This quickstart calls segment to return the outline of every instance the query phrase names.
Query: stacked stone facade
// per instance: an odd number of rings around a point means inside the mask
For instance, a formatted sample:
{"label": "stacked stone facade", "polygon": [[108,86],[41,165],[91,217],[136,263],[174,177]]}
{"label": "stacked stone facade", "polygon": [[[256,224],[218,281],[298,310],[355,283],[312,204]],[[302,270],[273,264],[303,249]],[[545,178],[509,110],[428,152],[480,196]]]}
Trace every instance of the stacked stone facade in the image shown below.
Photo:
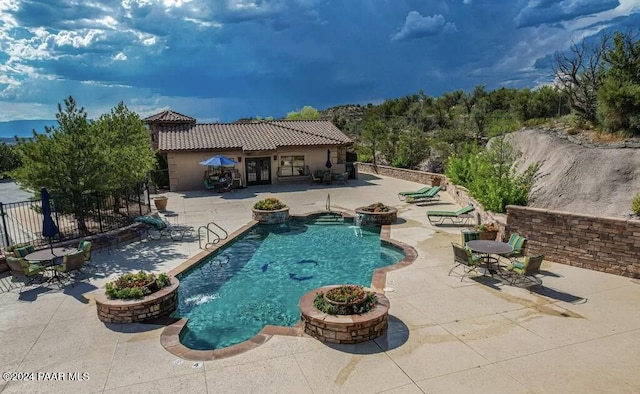
{"label": "stacked stone facade", "polygon": [[507,206],[507,231],[511,233],[515,232],[527,237],[527,255],[544,254],[546,260],[640,279],[640,221],[614,218],[608,218],[516,206]]}
{"label": "stacked stone facade", "polygon": [[169,315],[177,308],[179,280],[171,276],[171,284],[154,293],[148,295],[139,300],[131,300],[109,299],[105,294],[97,294],[95,298],[98,316],[101,321],[107,323],[126,323],[141,322]]}

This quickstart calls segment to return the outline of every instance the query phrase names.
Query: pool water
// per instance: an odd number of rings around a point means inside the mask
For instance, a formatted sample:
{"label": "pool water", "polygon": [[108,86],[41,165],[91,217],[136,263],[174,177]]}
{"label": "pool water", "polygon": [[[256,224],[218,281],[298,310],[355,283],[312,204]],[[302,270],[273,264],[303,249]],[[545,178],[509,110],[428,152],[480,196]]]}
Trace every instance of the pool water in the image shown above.
{"label": "pool water", "polygon": [[188,347],[201,350],[222,348],[242,342],[254,336],[266,325],[292,326],[299,321],[298,300],[308,291],[324,285],[349,283],[370,286],[374,269],[394,264],[404,258],[403,251],[380,243],[380,227],[362,228],[351,226],[347,223],[327,225],[297,220],[292,220],[285,224],[277,225],[258,225],[204,261],[180,276],[179,304],[174,316],[189,318],[186,328],[181,335],[181,342]]}

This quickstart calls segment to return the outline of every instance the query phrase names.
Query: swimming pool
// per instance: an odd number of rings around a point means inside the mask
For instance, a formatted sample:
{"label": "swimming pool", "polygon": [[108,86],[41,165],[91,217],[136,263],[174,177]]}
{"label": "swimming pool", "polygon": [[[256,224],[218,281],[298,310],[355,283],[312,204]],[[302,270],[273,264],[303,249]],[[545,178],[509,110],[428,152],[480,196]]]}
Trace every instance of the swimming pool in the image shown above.
{"label": "swimming pool", "polygon": [[325,285],[351,283],[369,287],[374,269],[394,264],[404,258],[404,253],[398,249],[380,243],[380,227],[362,228],[352,226],[348,223],[316,224],[312,220],[293,219],[287,223],[279,225],[257,225],[234,241],[193,268],[180,275],[179,304],[174,316],[189,318],[188,322],[180,337],[181,343],[189,348],[202,350],[224,348],[247,340],[254,336],[266,325],[292,326],[299,320],[298,299],[308,291]]}

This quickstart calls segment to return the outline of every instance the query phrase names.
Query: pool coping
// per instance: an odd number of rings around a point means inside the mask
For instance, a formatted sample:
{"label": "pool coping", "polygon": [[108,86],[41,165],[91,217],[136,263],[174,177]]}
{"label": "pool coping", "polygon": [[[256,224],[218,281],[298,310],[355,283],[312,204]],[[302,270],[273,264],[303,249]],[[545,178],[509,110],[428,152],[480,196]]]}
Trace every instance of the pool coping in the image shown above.
{"label": "pool coping", "polygon": [[[304,332],[301,319],[292,327],[284,326],[267,325],[253,337],[238,344],[220,349],[206,350],[199,350],[188,348],[180,342],[180,333],[188,322],[188,318],[182,318],[165,327],[162,332],[160,338],[161,345],[170,353],[183,359],[195,361],[209,361],[231,357],[248,351],[257,347],[266,342],[276,335],[313,338]],[[410,265],[417,259],[417,251],[409,245],[397,240],[392,239],[390,235],[392,225],[381,225],[380,239],[383,243],[402,250],[405,255],[404,259],[392,265],[374,269],[370,288],[383,295],[387,273]],[[170,271],[169,275],[176,277],[194,266],[210,255],[245,233],[260,222],[252,220],[239,229],[233,232],[225,239],[221,241],[209,250],[204,250],[190,258]],[[291,218],[304,218],[327,213],[327,211],[316,211],[305,214],[291,215]],[[353,214],[341,211],[329,211],[333,213],[339,213],[346,218],[354,218]]]}

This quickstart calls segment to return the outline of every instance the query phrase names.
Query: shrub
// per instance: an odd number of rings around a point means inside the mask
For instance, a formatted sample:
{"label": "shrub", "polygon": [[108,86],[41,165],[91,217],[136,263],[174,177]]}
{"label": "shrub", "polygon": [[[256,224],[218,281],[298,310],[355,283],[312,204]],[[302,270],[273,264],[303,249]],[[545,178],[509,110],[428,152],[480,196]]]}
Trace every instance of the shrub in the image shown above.
{"label": "shrub", "polygon": [[640,193],[637,193],[632,200],[631,209],[634,214],[640,216]]}
{"label": "shrub", "polygon": [[105,292],[108,297],[119,299],[139,299],[170,284],[170,279],[164,272],[157,276],[151,273],[146,273],[142,270],[137,273],[127,273],[122,275],[112,282],[107,283]]}
{"label": "shrub", "polygon": [[[375,292],[367,292],[366,296],[363,302],[355,305],[341,306],[328,303],[325,299],[323,292],[317,292],[314,301],[314,307],[322,312],[332,315],[344,315],[361,314],[369,312],[374,309],[377,304],[377,297]],[[365,291],[359,286],[349,286],[360,288],[363,293]]]}
{"label": "shrub", "polygon": [[478,200],[486,210],[500,213],[505,212],[506,205],[527,205],[529,193],[534,182],[538,164],[533,164],[521,174],[516,171],[517,163],[520,153],[505,141],[503,137],[493,139],[486,151],[480,151],[474,146],[467,146],[462,153],[451,156],[446,168],[445,173],[453,183],[466,187],[472,196]]}
{"label": "shrub", "polygon": [[496,231],[498,230],[497,226],[493,223],[486,223],[488,224],[483,224],[475,225],[474,228],[475,230],[480,231]]}
{"label": "shrub", "polygon": [[282,209],[286,207],[286,205],[276,198],[270,197],[259,201],[254,204],[253,208],[257,210],[272,211]]}

